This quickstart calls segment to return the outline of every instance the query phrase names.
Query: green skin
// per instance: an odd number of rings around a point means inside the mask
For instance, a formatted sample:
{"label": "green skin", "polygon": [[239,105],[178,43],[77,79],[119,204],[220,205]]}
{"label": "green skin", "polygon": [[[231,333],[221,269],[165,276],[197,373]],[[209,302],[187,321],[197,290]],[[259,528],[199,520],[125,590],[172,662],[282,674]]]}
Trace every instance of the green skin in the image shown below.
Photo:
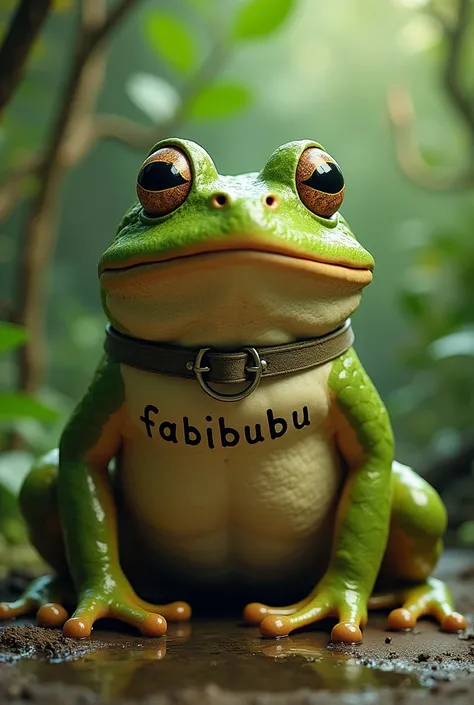
{"label": "green skin", "polygon": [[[453,611],[452,601],[445,584],[428,577],[439,556],[447,516],[438,495],[409,469],[394,463],[394,443],[388,415],[372,383],[352,349],[334,361],[327,381],[337,420],[339,448],[349,468],[338,507],[332,552],[325,574],[309,596],[297,604],[278,608],[259,604],[248,605],[245,615],[249,621],[259,622],[263,636],[280,636],[329,615],[339,619],[331,637],[335,640],[358,642],[370,606],[393,606],[390,625],[395,628],[411,628],[420,615],[433,614],[446,630],[463,629],[463,618]],[[166,620],[188,619],[190,612],[187,604],[151,605],[139,598],[132,587],[133,575],[125,575],[119,563],[118,520],[111,480],[106,468],[115,451],[107,436],[120,431],[114,416],[124,402],[124,383],[120,366],[106,357],[99,367],[89,389],[67,426],[60,441],[59,470],[52,455],[40,461],[25,482],[20,501],[35,545],[56,570],[59,578],[38,580],[17,602],[0,606],[0,617],[9,618],[39,607],[39,623],[55,623],[53,611],[42,604],[67,600],[68,590],[77,607],[69,620],[60,614],[55,622],[70,636],[88,636],[96,619],[109,615],[137,626],[144,634],[159,635],[166,630]],[[176,139],[157,144],[151,152],[164,145],[173,145],[188,154],[193,174],[192,188],[184,203],[171,214],[156,218],[146,218],[139,202],[129,209],[120,223],[115,239],[99,260],[99,273],[126,264],[216,242],[236,233],[247,233],[263,243],[277,244],[298,257],[309,255],[315,260],[361,270],[373,270],[373,257],[360,245],[339,212],[329,219],[314,214],[302,202],[295,183],[296,166],[305,149],[319,144],[307,141],[292,142],[276,150],[260,173],[232,177],[219,175],[209,155],[195,143]],[[44,507],[51,507],[57,500],[60,518],[54,541],[45,526]],[[372,597],[377,577],[399,582],[396,588]],[[230,195],[230,206],[219,210],[210,208],[210,200],[216,192]],[[128,327],[107,310],[107,288],[102,286],[104,310],[116,328],[126,331]],[[278,209],[262,208],[258,205],[269,192],[279,200]]]}

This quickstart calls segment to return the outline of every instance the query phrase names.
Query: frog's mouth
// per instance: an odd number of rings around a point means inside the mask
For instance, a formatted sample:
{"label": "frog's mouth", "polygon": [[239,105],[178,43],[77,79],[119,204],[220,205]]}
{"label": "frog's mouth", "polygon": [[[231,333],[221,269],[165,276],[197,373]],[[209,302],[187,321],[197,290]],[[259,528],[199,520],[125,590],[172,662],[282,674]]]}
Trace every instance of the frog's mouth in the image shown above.
{"label": "frog's mouth", "polygon": [[298,268],[314,276],[340,280],[363,288],[371,282],[373,265],[369,263],[358,265],[341,258],[336,260],[324,259],[320,256],[290,248],[283,244],[263,243],[247,240],[227,238],[224,242],[212,241],[174,250],[170,250],[162,254],[140,254],[120,262],[104,263],[99,267],[99,275],[102,286],[106,289],[119,288],[132,280],[155,275],[158,268],[163,275],[165,269],[170,273],[178,273],[178,269],[189,267],[195,268],[198,262],[202,265],[205,259],[207,267],[225,267],[228,256],[236,259],[263,263],[285,268]]}

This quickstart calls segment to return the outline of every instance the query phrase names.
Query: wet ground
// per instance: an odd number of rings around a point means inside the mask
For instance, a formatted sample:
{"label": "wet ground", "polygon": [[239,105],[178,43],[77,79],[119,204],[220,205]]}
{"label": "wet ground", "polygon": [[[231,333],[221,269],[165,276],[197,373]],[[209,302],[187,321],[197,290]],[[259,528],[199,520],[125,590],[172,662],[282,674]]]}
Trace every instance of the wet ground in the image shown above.
{"label": "wet ground", "polygon": [[[242,625],[236,619],[216,620],[193,620],[190,624],[171,625],[166,637],[151,639],[117,631],[116,624],[94,631],[94,637],[80,642],[65,639],[59,631],[42,630],[17,623],[0,633],[0,702],[18,703],[22,702],[73,705],[108,702],[119,703],[145,702],[149,705],[218,705],[293,703],[297,705],[323,703],[396,703],[400,705],[430,698],[439,703],[474,703],[474,634],[455,635],[441,634],[433,623],[424,620],[412,633],[390,633],[385,630],[386,616],[372,614],[361,646],[344,646],[327,644],[331,623],[322,623],[318,630],[308,630],[278,641],[261,639],[256,628]],[[452,584],[460,611],[474,613],[474,580],[473,555],[447,554],[437,573]]]}

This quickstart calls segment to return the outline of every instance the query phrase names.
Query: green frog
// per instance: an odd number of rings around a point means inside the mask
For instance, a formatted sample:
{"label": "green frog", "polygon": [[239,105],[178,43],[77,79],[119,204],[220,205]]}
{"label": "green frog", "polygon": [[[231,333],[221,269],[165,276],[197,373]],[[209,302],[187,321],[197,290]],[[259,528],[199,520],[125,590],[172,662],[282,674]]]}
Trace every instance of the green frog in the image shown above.
{"label": "green frog", "polygon": [[[319,143],[303,139],[278,147],[260,172],[234,176],[219,175],[210,156],[191,140],[168,139],[155,145],[137,173],[138,201],[125,213],[114,239],[99,261],[99,275],[103,306],[109,321],[108,338],[125,342],[133,352],[124,358],[108,345],[89,388],[65,428],[58,449],[39,459],[24,483],[19,500],[33,543],[55,574],[37,579],[16,602],[0,604],[0,618],[7,619],[36,610],[39,625],[62,627],[68,637],[88,637],[97,619],[109,617],[124,621],[150,637],[164,634],[169,621],[188,620],[191,600],[221,609],[240,602],[246,621],[258,625],[263,637],[279,637],[328,617],[337,620],[331,636],[334,641],[360,643],[369,608],[390,608],[388,628],[411,629],[422,615],[432,615],[446,631],[461,631],[467,622],[455,609],[447,585],[430,577],[442,549],[447,513],[436,491],[409,468],[394,461],[394,441],[386,409],[348,339],[350,317],[359,305],[362,289],[372,281],[373,258],[357,240],[340,212],[346,188],[341,168]],[[245,379],[209,381],[215,360],[228,354],[245,363]],[[287,360],[278,374],[267,374],[268,359],[283,359]],[[155,369],[153,360],[166,354],[171,373]],[[319,343],[325,343],[326,356],[311,358]],[[305,364],[291,362],[304,349]],[[188,360],[177,373],[176,359]],[[342,350],[333,346],[346,335]],[[137,349],[147,352],[139,363]]]}

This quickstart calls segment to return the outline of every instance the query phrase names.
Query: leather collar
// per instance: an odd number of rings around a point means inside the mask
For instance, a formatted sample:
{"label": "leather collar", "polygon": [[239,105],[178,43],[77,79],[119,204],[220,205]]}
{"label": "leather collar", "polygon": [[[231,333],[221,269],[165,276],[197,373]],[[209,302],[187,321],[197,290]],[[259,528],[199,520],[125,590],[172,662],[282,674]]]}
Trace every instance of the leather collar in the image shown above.
{"label": "leather collar", "polygon": [[[322,365],[338,357],[349,349],[354,341],[354,335],[349,318],[342,326],[323,336],[276,346],[246,347],[236,351],[228,352],[206,348],[199,349],[170,345],[131,337],[116,330],[109,323],[106,327],[105,351],[116,362],[150,372],[198,380],[204,390],[211,396],[220,400],[237,400],[251,393],[261,379],[294,373]],[[225,395],[216,393],[207,384],[250,384],[244,393]]]}

